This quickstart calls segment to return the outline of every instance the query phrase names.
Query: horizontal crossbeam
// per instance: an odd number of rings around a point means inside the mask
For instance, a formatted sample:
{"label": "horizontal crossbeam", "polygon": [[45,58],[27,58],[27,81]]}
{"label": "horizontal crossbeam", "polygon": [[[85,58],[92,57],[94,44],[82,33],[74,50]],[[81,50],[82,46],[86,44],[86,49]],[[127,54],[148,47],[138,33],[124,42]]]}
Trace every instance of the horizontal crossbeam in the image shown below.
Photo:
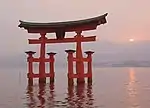
{"label": "horizontal crossbeam", "polygon": [[96,41],[96,36],[88,36],[90,37],[85,37],[75,38],[71,38],[57,39],[46,39],[43,41],[42,41],[39,39],[27,39],[29,40],[29,44],[41,44],[42,42],[47,43],[64,43],[75,42],[79,41],[84,42]]}
{"label": "horizontal crossbeam", "polygon": [[73,62],[74,61],[80,62],[78,61],[88,62],[92,60],[88,58],[77,59],[79,58],[73,58]]}
{"label": "horizontal crossbeam", "polygon": [[[34,74],[29,74],[31,75],[27,77],[29,78],[40,78],[40,74],[36,74],[32,73]],[[45,73],[45,77],[49,77],[53,78],[54,76],[54,74],[49,73]]]}
{"label": "horizontal crossbeam", "polygon": [[[31,58],[27,61],[30,62],[39,62],[44,61],[42,59],[38,58]],[[53,62],[55,61],[48,58],[46,58],[45,57],[44,62]]]}
{"label": "horizontal crossbeam", "polygon": [[78,74],[69,74],[68,77],[71,78],[85,78],[86,77],[91,78],[92,77],[91,73],[86,73],[82,75],[82,77]]}

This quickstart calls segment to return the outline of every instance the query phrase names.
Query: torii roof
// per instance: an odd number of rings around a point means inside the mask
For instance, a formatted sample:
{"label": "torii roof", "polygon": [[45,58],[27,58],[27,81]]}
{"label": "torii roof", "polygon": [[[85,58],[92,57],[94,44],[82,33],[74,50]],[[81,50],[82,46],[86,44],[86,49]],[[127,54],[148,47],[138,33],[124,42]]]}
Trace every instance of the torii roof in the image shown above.
{"label": "torii roof", "polygon": [[107,22],[106,20],[107,12],[106,14],[96,17],[82,20],[74,21],[61,22],[45,23],[41,23],[29,22],[21,21],[20,19],[20,24],[17,26],[21,28],[27,29],[29,33],[42,33],[40,32],[50,33],[60,31],[66,32],[79,31],[83,31],[96,29],[97,26],[101,24],[105,24]]}

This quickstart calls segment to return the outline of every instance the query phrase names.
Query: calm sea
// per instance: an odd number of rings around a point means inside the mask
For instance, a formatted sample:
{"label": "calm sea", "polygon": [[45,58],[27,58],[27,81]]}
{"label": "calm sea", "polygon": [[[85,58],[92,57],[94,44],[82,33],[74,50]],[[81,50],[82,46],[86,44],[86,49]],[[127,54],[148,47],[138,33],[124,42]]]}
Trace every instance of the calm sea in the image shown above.
{"label": "calm sea", "polygon": [[76,85],[76,84],[72,87],[67,87],[67,79],[66,75],[67,73],[66,69],[56,69],[56,77],[54,85],[49,85],[49,82],[45,85],[39,85],[36,79],[33,86],[28,86],[27,82],[26,73],[26,69],[1,69],[0,74],[0,108],[150,108],[150,68],[118,68],[112,67],[114,68],[97,68],[93,69],[93,85]]}

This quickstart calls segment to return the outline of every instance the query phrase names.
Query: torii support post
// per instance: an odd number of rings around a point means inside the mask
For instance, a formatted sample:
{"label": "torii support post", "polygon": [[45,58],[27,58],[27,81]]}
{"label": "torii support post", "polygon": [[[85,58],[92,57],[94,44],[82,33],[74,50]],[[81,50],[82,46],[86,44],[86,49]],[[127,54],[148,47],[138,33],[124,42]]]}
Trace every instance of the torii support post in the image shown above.
{"label": "torii support post", "polygon": [[88,64],[87,75],[88,73],[88,84],[92,84],[92,54],[95,52],[89,51],[84,52],[87,54]]}
{"label": "torii support post", "polygon": [[68,58],[67,56],[68,62],[68,83],[69,87],[71,84],[72,86],[74,82],[73,81],[73,73],[74,75],[73,70],[73,53],[76,51],[74,50],[66,50],[64,51],[68,53]]}
{"label": "torii support post", "polygon": [[50,73],[49,71],[50,79],[50,84],[54,83],[54,79],[55,75],[54,70],[54,63],[55,61],[54,56],[56,53],[51,52],[46,54],[50,55],[49,56],[50,62],[49,63]]}
{"label": "torii support post", "polygon": [[79,78],[77,78],[77,83],[84,83],[85,82],[84,77],[84,65],[83,61],[82,48],[81,43],[82,41],[81,40],[83,36],[81,35],[82,31],[76,31],[77,35],[75,37],[77,40],[76,53],[76,60],[77,58],[76,65],[76,71],[79,76]]}
{"label": "torii support post", "polygon": [[28,71],[27,75],[28,79],[28,83],[29,85],[33,85],[33,77],[34,79],[33,74],[33,54],[37,53],[32,51],[26,51],[28,52],[24,52],[28,55],[27,59],[28,65]]}
{"label": "torii support post", "polygon": [[45,44],[46,36],[45,38],[46,33],[40,33],[41,37],[40,36],[41,44],[40,52],[40,56],[39,60],[40,58],[39,67],[39,83],[46,83],[46,79],[45,66]]}

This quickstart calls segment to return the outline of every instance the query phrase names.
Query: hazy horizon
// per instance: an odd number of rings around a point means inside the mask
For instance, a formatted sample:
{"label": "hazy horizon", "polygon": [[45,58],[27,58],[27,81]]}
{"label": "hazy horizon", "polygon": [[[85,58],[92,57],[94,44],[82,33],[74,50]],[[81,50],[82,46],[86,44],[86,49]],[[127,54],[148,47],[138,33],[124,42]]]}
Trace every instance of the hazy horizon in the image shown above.
{"label": "hazy horizon", "polygon": [[[100,67],[113,67],[111,66],[125,67],[129,66],[130,67],[150,67],[150,57],[149,59],[150,52],[150,41],[126,44],[115,43],[106,41],[104,41],[100,43],[94,42],[96,43],[84,43],[83,45],[84,51],[91,50],[96,52],[93,55],[93,66]],[[0,61],[1,61],[0,65],[1,69],[3,66],[4,68],[9,67],[17,68],[26,67],[26,54],[24,53],[25,51],[22,52],[17,54],[11,55],[5,55],[0,57]],[[56,67],[62,67],[64,64],[66,67],[67,63],[67,55],[65,52],[66,49],[70,49],[70,47],[74,49],[75,49],[75,44],[56,44],[58,45],[52,45],[48,46],[47,51],[53,51],[57,53],[55,56],[56,62]],[[37,53],[33,56],[35,57],[39,57],[38,46],[35,45],[35,46],[31,48],[33,51],[37,51]],[[95,50],[97,49],[95,47],[91,47],[90,44],[95,44],[99,45],[99,50]],[[84,57],[86,57],[86,56],[83,52]],[[60,45],[61,45],[61,49],[60,50]],[[85,45],[86,44],[88,45]]]}

